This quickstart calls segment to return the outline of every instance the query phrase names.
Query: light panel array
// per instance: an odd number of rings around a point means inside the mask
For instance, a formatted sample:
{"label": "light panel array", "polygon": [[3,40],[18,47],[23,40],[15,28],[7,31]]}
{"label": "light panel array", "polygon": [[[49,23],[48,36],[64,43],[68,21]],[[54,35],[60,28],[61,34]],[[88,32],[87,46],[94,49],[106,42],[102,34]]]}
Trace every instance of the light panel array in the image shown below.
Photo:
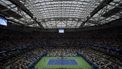
{"label": "light panel array", "polygon": [[[45,27],[43,28],[78,28],[79,26],[82,22],[83,21],[87,18],[86,17],[90,15],[90,12],[94,10],[94,8],[96,8],[99,4],[102,1],[100,0],[27,0],[25,4],[25,6],[34,14],[34,18],[35,16],[38,20],[39,21],[43,23],[41,24]],[[60,18],[58,17],[62,18],[79,18],[81,19],[80,23],[79,21],[74,21],[75,20],[70,19],[73,21],[71,21],[68,22],[69,19],[68,20],[64,20],[60,19],[56,21],[50,21],[48,20],[44,22],[41,21],[48,18],[54,19],[52,18]]]}
{"label": "light panel array", "polygon": [[[9,0],[0,0],[0,4],[8,8],[4,10],[1,10],[1,12],[7,14],[4,12],[10,10],[16,12],[16,14],[19,14],[22,18],[17,19],[17,18],[13,16],[9,17],[7,17],[8,21],[14,23],[12,24],[25,25],[31,27],[36,27],[41,28],[41,24],[45,29],[56,28],[80,28],[88,26],[91,26],[105,24],[117,19],[121,18],[122,12],[122,11],[120,11],[114,14],[113,12],[112,15],[108,17],[103,16],[103,15],[111,10],[116,7],[121,7],[122,3],[122,0],[113,0],[103,8],[97,12],[96,14],[87,21],[88,16],[89,17],[90,17],[90,13],[101,4],[101,3],[106,0],[17,0],[19,1],[33,14],[33,18],[37,20],[36,21],[31,18],[26,12],[22,10],[17,6]],[[82,22],[85,25],[82,26]],[[40,24],[38,24],[39,22]],[[16,0],[15,1],[16,3]]]}

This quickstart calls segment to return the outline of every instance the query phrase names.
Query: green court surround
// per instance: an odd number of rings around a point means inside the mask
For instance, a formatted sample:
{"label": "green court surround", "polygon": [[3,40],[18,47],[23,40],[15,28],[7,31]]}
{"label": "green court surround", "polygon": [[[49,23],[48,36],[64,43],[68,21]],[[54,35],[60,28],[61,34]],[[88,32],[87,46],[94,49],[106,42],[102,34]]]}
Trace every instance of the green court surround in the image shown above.
{"label": "green court surround", "polygon": [[65,57],[63,58],[70,59],[75,59],[78,64],[79,65],[48,65],[49,58],[50,59],[61,59],[61,57],[43,57],[43,58],[39,60],[39,62],[35,65],[35,69],[58,69],[62,68],[69,69],[92,69],[92,66],[85,61],[82,57]]}

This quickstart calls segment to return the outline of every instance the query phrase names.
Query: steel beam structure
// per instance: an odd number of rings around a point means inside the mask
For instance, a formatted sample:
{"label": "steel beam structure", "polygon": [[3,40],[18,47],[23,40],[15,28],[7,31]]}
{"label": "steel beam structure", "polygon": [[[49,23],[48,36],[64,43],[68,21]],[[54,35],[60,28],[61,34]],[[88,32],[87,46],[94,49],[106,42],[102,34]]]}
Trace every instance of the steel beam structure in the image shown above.
{"label": "steel beam structure", "polygon": [[121,2],[118,6],[110,10],[101,16],[108,18],[106,17],[109,17],[121,11],[122,11],[122,4]]}
{"label": "steel beam structure", "polygon": [[91,18],[99,11],[111,2],[114,0],[104,0],[91,12],[89,17],[87,17],[87,20],[82,23],[79,28],[83,27],[86,22],[89,21],[90,17]]}
{"label": "steel beam structure", "polygon": [[21,9],[22,10],[27,14],[37,23],[39,23],[37,24],[41,27],[39,28],[43,28],[43,27],[40,22],[37,21],[36,18],[34,18],[32,13],[18,0],[8,0],[11,2]]}
{"label": "steel beam structure", "polygon": [[[0,4],[0,13],[8,17],[13,17],[17,19],[23,18],[22,17],[22,16],[15,12]],[[4,10],[5,10],[5,11],[4,12]]]}

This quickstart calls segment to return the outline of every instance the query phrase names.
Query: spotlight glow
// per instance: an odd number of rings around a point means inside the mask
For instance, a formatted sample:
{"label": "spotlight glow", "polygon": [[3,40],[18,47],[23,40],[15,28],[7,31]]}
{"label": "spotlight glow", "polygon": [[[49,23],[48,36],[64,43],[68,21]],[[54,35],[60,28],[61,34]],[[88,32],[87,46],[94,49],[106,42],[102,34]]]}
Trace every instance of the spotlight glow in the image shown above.
{"label": "spotlight glow", "polygon": [[64,33],[64,29],[59,29],[59,33]]}
{"label": "spotlight glow", "polygon": [[7,26],[7,20],[1,17],[0,18],[0,25]]}

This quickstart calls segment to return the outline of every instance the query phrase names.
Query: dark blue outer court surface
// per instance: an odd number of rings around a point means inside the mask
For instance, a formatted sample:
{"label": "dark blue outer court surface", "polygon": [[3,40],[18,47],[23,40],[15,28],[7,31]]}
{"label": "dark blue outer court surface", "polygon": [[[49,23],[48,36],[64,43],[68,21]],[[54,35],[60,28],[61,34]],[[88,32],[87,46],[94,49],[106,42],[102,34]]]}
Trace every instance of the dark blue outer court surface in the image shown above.
{"label": "dark blue outer court surface", "polygon": [[51,59],[48,61],[48,65],[78,65],[76,61],[73,59]]}

